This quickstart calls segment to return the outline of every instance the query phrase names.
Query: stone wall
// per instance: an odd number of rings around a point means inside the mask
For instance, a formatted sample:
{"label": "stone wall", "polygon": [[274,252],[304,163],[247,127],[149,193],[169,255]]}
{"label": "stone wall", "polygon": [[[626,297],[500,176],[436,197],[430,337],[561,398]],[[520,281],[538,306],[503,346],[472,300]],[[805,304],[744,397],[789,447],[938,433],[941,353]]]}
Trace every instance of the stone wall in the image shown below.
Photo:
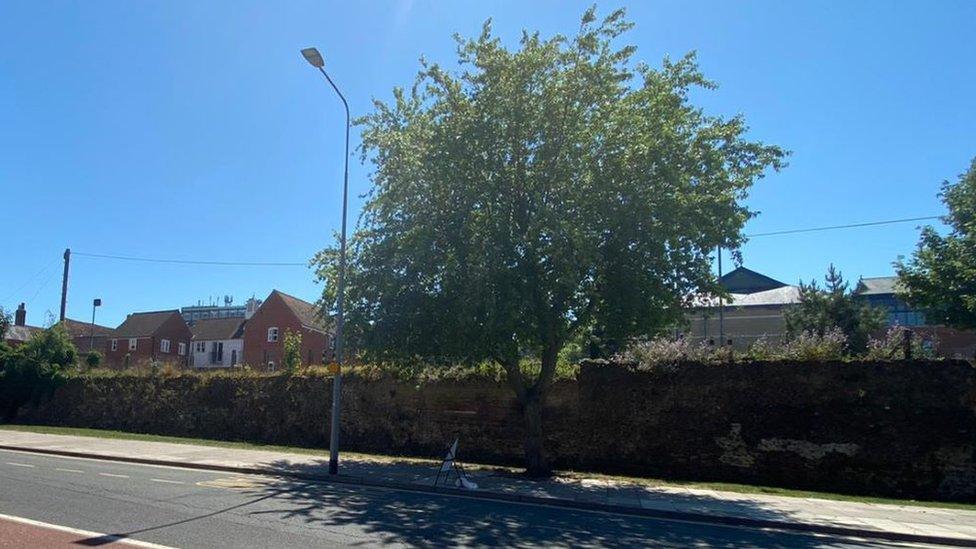
{"label": "stone wall", "polygon": [[[687,364],[670,370],[643,373],[623,364],[583,363],[578,381],[558,382],[552,389],[546,414],[548,448],[557,467],[678,479],[739,482],[861,494],[971,501],[976,500],[976,387],[971,364],[949,361],[900,363],[748,363],[724,365]],[[149,433],[327,447],[331,384],[328,377],[273,375],[149,377],[118,375],[72,379],[41,407],[25,410],[18,421],[124,430]],[[426,383],[368,380],[347,376],[343,386],[342,442],[346,450],[435,457],[454,436],[461,436],[461,459],[502,464],[520,463],[523,430],[517,405],[506,385],[481,379]]]}

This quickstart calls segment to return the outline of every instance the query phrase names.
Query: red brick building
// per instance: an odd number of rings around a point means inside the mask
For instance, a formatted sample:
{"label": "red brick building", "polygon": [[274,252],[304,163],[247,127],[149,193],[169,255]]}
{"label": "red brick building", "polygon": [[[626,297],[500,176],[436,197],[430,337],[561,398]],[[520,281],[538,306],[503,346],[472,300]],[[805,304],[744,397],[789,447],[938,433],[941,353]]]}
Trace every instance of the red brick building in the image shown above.
{"label": "red brick building", "polygon": [[178,310],[135,313],[130,314],[109,339],[105,354],[105,364],[114,367],[136,366],[154,361],[182,366],[186,366],[189,352],[192,333]]}
{"label": "red brick building", "polygon": [[108,327],[67,318],[59,324],[61,324],[69,335],[75,347],[79,354],[86,354],[91,351],[95,351],[100,353],[105,354],[109,346],[110,339],[114,337],[115,329]]}
{"label": "red brick building", "polygon": [[301,358],[303,365],[322,364],[323,353],[331,346],[331,334],[317,307],[313,304],[278,291],[274,290],[251,317],[246,322],[244,332],[244,363],[256,369],[274,370],[281,367],[283,355],[283,342],[287,331],[298,332],[302,335]]}

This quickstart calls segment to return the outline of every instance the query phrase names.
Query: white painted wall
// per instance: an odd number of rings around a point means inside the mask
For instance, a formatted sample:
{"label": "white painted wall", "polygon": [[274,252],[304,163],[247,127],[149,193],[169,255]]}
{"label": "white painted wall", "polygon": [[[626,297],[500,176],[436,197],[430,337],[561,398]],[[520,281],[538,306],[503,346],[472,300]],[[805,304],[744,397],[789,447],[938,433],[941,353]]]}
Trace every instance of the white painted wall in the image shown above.
{"label": "white painted wall", "polygon": [[[240,365],[243,361],[243,339],[230,339],[226,340],[193,340],[191,343],[191,366],[198,368],[213,368],[230,367],[235,365],[232,361],[236,352],[236,365]],[[215,364],[211,363],[212,347],[218,343],[223,343],[222,362]],[[197,350],[199,343],[205,343],[205,350],[201,352]]]}

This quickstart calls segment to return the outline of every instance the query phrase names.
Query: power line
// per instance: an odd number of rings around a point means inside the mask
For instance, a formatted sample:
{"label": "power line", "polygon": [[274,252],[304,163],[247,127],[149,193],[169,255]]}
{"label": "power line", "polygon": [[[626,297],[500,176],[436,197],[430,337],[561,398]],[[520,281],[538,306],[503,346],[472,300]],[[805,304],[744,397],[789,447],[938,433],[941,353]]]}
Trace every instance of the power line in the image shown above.
{"label": "power line", "polygon": [[[178,259],[138,257],[78,252],[72,252],[72,255],[77,256],[138,262],[197,265],[232,266],[265,267],[308,267],[308,262],[257,262],[235,261],[186,260]],[[793,234],[884,225],[917,221],[927,221],[941,219],[941,216],[926,216],[920,217],[857,223],[840,225],[784,230],[761,233],[750,234],[744,235],[749,238]]]}
{"label": "power line", "polygon": [[36,281],[40,276],[48,271],[52,267],[56,265],[57,261],[54,260],[40,269],[30,277],[22,284],[4,298],[2,302],[7,302],[11,298],[18,294],[32,283]]}
{"label": "power line", "polygon": [[72,255],[97,258],[141,262],[176,264],[203,265],[232,266],[258,266],[262,267],[299,266],[306,267],[308,263],[300,262],[259,262],[225,261],[191,260],[170,259],[123,256],[78,252],[73,251]]}
{"label": "power line", "polygon": [[941,216],[927,216],[921,217],[859,223],[842,225],[797,229],[777,231],[743,235],[749,238],[801,233],[822,231],[882,225],[918,221],[932,220],[941,219]]}

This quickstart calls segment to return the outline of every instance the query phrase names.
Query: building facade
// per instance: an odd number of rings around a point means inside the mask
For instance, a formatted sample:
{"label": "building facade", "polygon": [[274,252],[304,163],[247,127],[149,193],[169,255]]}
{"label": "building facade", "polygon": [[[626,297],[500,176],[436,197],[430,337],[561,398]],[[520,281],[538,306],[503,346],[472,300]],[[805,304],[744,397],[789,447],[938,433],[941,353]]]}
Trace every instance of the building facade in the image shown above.
{"label": "building facade", "polygon": [[861,278],[854,292],[857,297],[869,305],[886,309],[888,314],[887,322],[888,327],[901,326],[911,329],[915,335],[930,343],[938,355],[950,358],[976,358],[976,331],[954,329],[940,324],[926,317],[924,313],[906,304],[898,295],[901,290],[897,276]]}
{"label": "building facade", "polygon": [[69,335],[77,351],[82,354],[94,351],[104,354],[109,344],[109,340],[114,336],[115,331],[113,328],[67,318],[60,323]]}
{"label": "building facade", "polygon": [[301,360],[304,365],[322,364],[323,356],[331,346],[331,332],[313,304],[275,290],[268,297],[247,321],[244,330],[244,362],[252,368],[273,371],[282,367],[285,335],[290,331],[302,335]]}
{"label": "building facade", "polygon": [[145,365],[153,362],[187,366],[192,333],[177,309],[164,311],[144,312],[130,314],[109,339],[105,353],[106,365],[117,368]]}
{"label": "building facade", "polygon": [[241,364],[243,360],[244,341],[243,337],[246,320],[242,318],[224,318],[216,319],[197,320],[191,328],[192,333],[190,366],[197,368],[229,368]]}
{"label": "building facade", "polygon": [[200,304],[192,306],[181,307],[180,312],[187,324],[192,326],[196,322],[200,320],[234,318],[247,318],[256,311],[261,304],[261,300],[258,300],[252,297],[243,305],[233,305],[230,297],[226,295],[223,305],[204,305]]}
{"label": "building facade", "polygon": [[15,312],[14,320],[3,335],[4,342],[12,347],[24,344],[29,340],[37,333],[43,331],[43,328],[35,326],[30,326],[26,324],[27,315],[25,303],[20,303]]}
{"label": "building facade", "polygon": [[700,298],[688,316],[688,331],[683,333],[684,337],[718,346],[731,344],[734,348],[745,349],[758,340],[764,338],[772,342],[782,341],[786,335],[785,310],[799,301],[799,288],[776,280],[746,268],[740,267],[723,276],[718,282],[731,294],[722,300],[711,296]]}

